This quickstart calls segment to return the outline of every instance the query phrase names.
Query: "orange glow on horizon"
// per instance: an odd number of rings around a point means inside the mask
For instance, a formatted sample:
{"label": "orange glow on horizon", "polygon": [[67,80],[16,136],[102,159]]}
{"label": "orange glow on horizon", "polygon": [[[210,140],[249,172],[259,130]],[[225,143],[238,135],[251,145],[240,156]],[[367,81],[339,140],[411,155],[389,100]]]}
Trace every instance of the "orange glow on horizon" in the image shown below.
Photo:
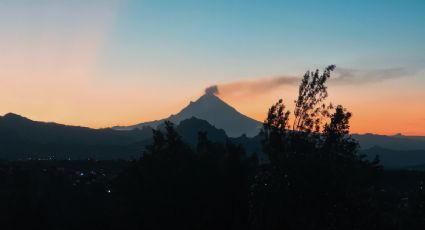
{"label": "orange glow on horizon", "polygon": [[[401,132],[404,135],[421,136],[425,136],[425,103],[420,99],[425,97],[425,92],[421,91],[419,85],[417,90],[400,87],[402,79],[393,81],[361,86],[352,85],[342,86],[330,85],[328,102],[332,102],[335,105],[340,104],[354,114],[350,122],[350,132],[359,134],[372,133],[386,135],[393,135]],[[274,91],[263,93],[249,97],[240,97],[232,95],[220,95],[223,99],[236,107],[241,112],[259,121],[264,121],[268,108],[279,99],[282,98],[289,111],[293,111],[293,104],[297,94],[297,86],[284,86]]]}
{"label": "orange glow on horizon", "polygon": [[[202,62],[186,63],[194,59],[186,59],[184,49],[177,49],[169,53],[167,48],[150,50],[146,56],[139,57],[137,52],[142,52],[150,43],[138,46],[142,38],[136,37],[137,44],[127,49],[136,48],[135,54],[116,51],[111,54],[119,54],[111,62],[117,66],[108,66],[109,62],[102,62],[102,58],[112,55],[106,51],[109,40],[113,40],[110,35],[119,12],[120,0],[111,0],[81,4],[71,1],[51,1],[51,4],[35,4],[34,8],[18,6],[14,9],[2,11],[0,24],[4,26],[0,32],[0,114],[11,112],[25,116],[33,120],[99,128],[121,125],[132,125],[142,122],[165,118],[180,111],[190,100],[195,101],[203,88],[211,84],[218,84],[221,90],[220,97],[242,113],[259,121],[263,120],[270,105],[282,98],[290,111],[297,94],[296,79],[292,75],[270,78],[265,77],[245,78],[235,75],[242,74],[246,64],[228,67],[226,72],[212,71],[200,64],[211,60],[199,58]],[[329,101],[343,105],[353,113],[351,128],[352,133],[363,133],[425,135],[424,72],[410,78],[393,78],[365,84],[354,81],[350,84],[343,85],[329,84]],[[221,69],[220,64],[213,65],[214,69]],[[304,72],[299,72],[294,76],[301,77]],[[406,71],[396,71],[396,74],[405,74]],[[243,80],[233,82],[238,77]],[[364,75],[360,81],[368,78]],[[226,66],[225,60],[221,65]],[[260,67],[260,74],[264,73]]]}
{"label": "orange glow on horizon", "polygon": [[[49,114],[35,110],[31,111],[31,108],[21,114],[33,120],[46,121],[52,121],[69,125],[78,125],[99,128],[111,127],[117,125],[133,125],[142,122],[165,118],[180,111],[183,107],[187,106],[190,100],[195,101],[199,94],[191,98],[187,98],[175,101],[172,106],[159,106],[151,103],[152,107],[144,107],[147,109],[136,108],[130,104],[121,104],[122,100],[110,101],[113,104],[102,106],[92,106],[85,102],[81,108],[82,113],[72,116],[68,114],[70,111],[59,109],[54,113]],[[420,120],[420,116],[425,116],[424,110],[421,115],[412,109],[410,111],[404,110],[395,111],[388,113],[393,103],[380,103],[379,106],[375,104],[365,105],[361,102],[346,106],[353,114],[350,126],[351,133],[371,133],[387,135],[393,135],[398,133],[415,136],[425,135],[425,119]],[[263,121],[270,105],[277,100],[275,96],[265,95],[256,98],[244,100],[238,100],[234,98],[230,98],[222,97],[223,100],[235,107],[238,111],[259,121]],[[113,105],[120,108],[118,112],[110,113],[110,105]],[[416,115],[418,120],[410,119],[404,119],[398,120],[398,117],[408,116],[412,118]],[[291,109],[291,100],[283,100],[287,104],[290,111]],[[287,88],[285,92],[294,92],[294,89]],[[118,92],[108,92],[113,94]]]}

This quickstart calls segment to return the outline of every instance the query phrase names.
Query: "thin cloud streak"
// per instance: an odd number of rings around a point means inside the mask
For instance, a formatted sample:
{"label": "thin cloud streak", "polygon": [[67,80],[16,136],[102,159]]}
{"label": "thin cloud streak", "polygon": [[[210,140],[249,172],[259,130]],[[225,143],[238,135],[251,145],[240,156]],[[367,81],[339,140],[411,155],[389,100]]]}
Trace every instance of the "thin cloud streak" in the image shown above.
{"label": "thin cloud streak", "polygon": [[388,80],[394,79],[411,76],[411,75],[415,74],[415,71],[400,67],[398,68],[377,69],[373,70],[363,70],[343,68],[337,68],[335,72],[336,77],[331,79],[330,81],[335,84],[348,85],[354,85],[374,83],[380,82]]}
{"label": "thin cloud streak", "polygon": [[[263,94],[274,90],[284,85],[296,85],[300,79],[296,77],[280,76],[281,77],[258,79],[255,80],[239,81],[222,84],[216,85],[218,89],[216,94],[223,96],[239,97],[252,96]],[[213,86],[208,88],[209,89],[215,86]]]}
{"label": "thin cloud streak", "polygon": [[[252,80],[245,80],[221,84],[211,86],[206,89],[206,93],[216,94],[225,97],[234,97],[238,98],[247,97],[254,97],[271,92],[285,86],[296,86],[301,82],[301,77],[285,76],[278,76],[280,77],[268,78],[263,78]],[[341,85],[354,85],[371,84],[388,80],[406,77],[413,75],[416,72],[405,68],[391,68],[383,69],[365,70],[342,68],[337,68],[335,72],[329,81],[330,84]]]}

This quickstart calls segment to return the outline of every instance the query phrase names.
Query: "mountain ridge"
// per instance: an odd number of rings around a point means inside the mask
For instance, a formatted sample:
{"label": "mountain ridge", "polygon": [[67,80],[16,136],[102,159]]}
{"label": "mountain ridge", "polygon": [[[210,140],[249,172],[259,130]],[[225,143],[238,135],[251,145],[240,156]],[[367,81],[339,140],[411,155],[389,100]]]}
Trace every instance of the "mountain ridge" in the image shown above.
{"label": "mountain ridge", "polygon": [[[58,158],[72,157],[72,159],[86,158],[107,159],[128,159],[137,158],[152,139],[152,133],[151,128],[136,129],[128,131],[119,131],[111,129],[94,129],[78,126],[70,126],[52,122],[43,122],[35,121],[17,114],[9,113],[0,117],[0,158],[13,159],[22,159],[28,157],[54,156]],[[393,135],[389,136],[369,133],[361,135],[357,134],[352,135],[360,144],[360,154],[365,154],[372,160],[376,155],[380,155],[384,166],[390,168],[402,168],[425,164],[425,137]],[[261,145],[262,136],[247,137],[243,135],[238,137],[227,137],[225,130],[219,128],[202,119],[192,117],[182,121],[175,126],[177,131],[185,142],[195,148],[198,138],[198,132],[206,132],[209,139],[214,142],[224,142],[228,140],[236,144],[240,144],[245,148],[248,155],[254,153],[261,154],[262,150]],[[157,128],[162,129],[160,124]]]}
{"label": "mountain ridge", "polygon": [[224,129],[229,137],[236,137],[241,136],[244,134],[250,137],[256,136],[259,133],[262,126],[261,122],[244,115],[212,93],[206,93],[194,102],[192,101],[177,114],[171,115],[167,118],[153,121],[144,122],[130,126],[116,126],[112,129],[119,130],[129,130],[139,128],[148,127],[155,128],[166,120],[168,120],[178,125],[181,121],[195,117],[199,119],[208,121],[211,124],[220,129]]}

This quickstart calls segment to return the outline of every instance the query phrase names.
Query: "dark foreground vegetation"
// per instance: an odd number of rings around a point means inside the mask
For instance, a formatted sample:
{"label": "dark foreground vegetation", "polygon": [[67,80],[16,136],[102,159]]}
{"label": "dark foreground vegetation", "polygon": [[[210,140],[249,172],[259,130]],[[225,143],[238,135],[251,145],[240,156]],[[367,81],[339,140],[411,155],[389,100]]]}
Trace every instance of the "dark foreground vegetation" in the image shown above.
{"label": "dark foreground vegetation", "polygon": [[425,193],[423,189],[424,173],[409,171],[384,171],[378,160],[368,161],[358,153],[358,144],[349,134],[349,122],[351,115],[344,107],[324,103],[327,96],[326,82],[335,66],[329,66],[321,75],[318,71],[306,73],[300,86],[293,115],[287,110],[281,100],[271,107],[264,122],[262,152],[268,156],[268,161],[260,163],[257,155],[247,156],[243,147],[231,142],[213,142],[208,139],[208,133],[199,132],[196,148],[185,143],[171,123],[165,122],[165,131],[153,131],[154,140],[138,161],[36,161],[0,162],[0,220],[2,229],[227,229],[355,229],[363,230],[374,229],[423,229],[425,225]]}
{"label": "dark foreground vegetation", "polygon": [[[251,158],[235,162],[227,157],[221,156],[214,162],[207,162],[199,157],[186,165],[189,169],[172,167],[166,170],[158,168],[141,169],[141,162],[113,161],[54,161],[2,162],[0,168],[0,214],[1,229],[172,229],[183,226],[187,229],[423,229],[425,222],[425,193],[422,188],[425,177],[425,172],[397,171],[381,171],[375,178],[374,185],[368,189],[360,187],[349,191],[317,185],[320,181],[305,180],[301,181],[290,180],[295,184],[291,188],[269,184],[258,185],[260,172],[266,172],[270,167],[255,167]],[[328,184],[335,180],[337,174],[326,180]],[[141,173],[150,173],[155,170],[155,174],[141,176]],[[232,164],[236,164],[237,168],[230,169]]]}

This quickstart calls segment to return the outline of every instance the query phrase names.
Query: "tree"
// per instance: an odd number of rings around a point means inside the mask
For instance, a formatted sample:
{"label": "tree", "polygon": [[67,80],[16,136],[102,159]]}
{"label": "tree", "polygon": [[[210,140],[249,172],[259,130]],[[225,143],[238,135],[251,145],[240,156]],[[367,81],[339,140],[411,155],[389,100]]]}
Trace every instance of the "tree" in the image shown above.
{"label": "tree", "polygon": [[323,130],[323,135],[325,140],[322,148],[326,151],[331,151],[343,154],[348,157],[358,157],[357,154],[358,144],[349,134],[349,121],[352,116],[352,114],[346,110],[343,106],[339,105],[335,108],[335,112],[330,116],[330,123],[325,123]]}
{"label": "tree", "polygon": [[279,154],[279,153],[286,152],[285,149],[288,143],[283,140],[288,137],[288,126],[290,111],[285,111],[286,109],[285,105],[283,104],[283,100],[279,100],[276,104],[272,105],[267,114],[267,118],[263,123],[263,128],[262,135],[264,136],[263,145],[263,151],[268,154],[272,164],[279,162],[281,157],[286,157]]}
{"label": "tree", "polygon": [[293,126],[292,126],[294,131],[310,132],[314,130],[315,132],[320,131],[321,120],[322,122],[321,116],[326,116],[327,114],[326,104],[323,103],[328,96],[326,82],[330,77],[332,72],[336,67],[335,65],[331,65],[325,68],[321,75],[318,69],[314,72],[307,71],[305,74],[299,87],[299,92],[297,100],[295,100],[295,106]]}
{"label": "tree", "polygon": [[[328,96],[326,83],[336,66],[332,65],[326,68],[322,74],[318,70],[306,73],[301,81],[293,115],[292,130],[289,125],[291,115],[281,100],[272,105],[263,124],[264,139],[263,144],[263,150],[269,156],[270,164],[257,174],[252,188],[251,199],[251,220],[255,229],[339,229],[351,227],[351,229],[373,229],[364,226],[371,214],[375,215],[373,201],[374,188],[372,179],[376,172],[376,162],[370,163],[357,154],[358,144],[349,134],[349,120],[353,115],[341,106],[333,107],[332,104],[326,105],[325,101]],[[358,218],[355,222],[352,218]]]}

